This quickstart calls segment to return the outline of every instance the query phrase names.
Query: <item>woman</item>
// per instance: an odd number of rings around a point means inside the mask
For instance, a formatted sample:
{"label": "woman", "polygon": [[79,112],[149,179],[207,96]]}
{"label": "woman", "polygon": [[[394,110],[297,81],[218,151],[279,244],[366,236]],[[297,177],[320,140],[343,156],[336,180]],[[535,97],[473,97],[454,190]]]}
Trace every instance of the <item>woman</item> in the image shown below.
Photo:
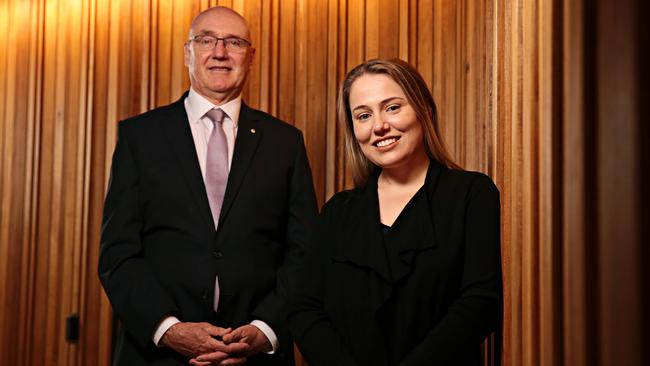
{"label": "woman", "polygon": [[481,361],[480,346],[485,337],[500,325],[502,298],[499,235],[499,193],[491,180],[483,174],[463,171],[452,161],[441,139],[433,98],[419,73],[403,60],[370,60],[350,71],[342,84],[338,104],[339,119],[344,123],[347,153],[356,188],[336,194],[323,208],[312,246],[297,277],[289,312],[290,327],[299,347],[310,366],[328,365],[479,365]]}

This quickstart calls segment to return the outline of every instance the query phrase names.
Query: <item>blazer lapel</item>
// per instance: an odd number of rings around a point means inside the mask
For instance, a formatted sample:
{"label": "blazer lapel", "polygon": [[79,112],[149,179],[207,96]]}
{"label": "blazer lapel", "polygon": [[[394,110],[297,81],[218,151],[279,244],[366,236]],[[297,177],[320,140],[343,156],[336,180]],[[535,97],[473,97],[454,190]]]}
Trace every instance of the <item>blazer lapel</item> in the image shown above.
{"label": "blazer lapel", "polygon": [[[388,263],[380,221],[379,205],[377,191],[376,176],[371,176],[368,181],[359,198],[346,216],[346,221],[341,231],[347,234],[341,236],[347,239],[337,245],[337,250],[332,254],[332,259],[361,269],[368,274],[364,285],[363,294],[372,312],[376,315],[379,309],[393,293],[393,279]],[[370,336],[375,337],[382,332],[376,331],[370,331]],[[373,341],[382,342],[378,338]]]}
{"label": "blazer lapel", "polygon": [[434,194],[441,168],[439,164],[432,160],[428,169],[423,192],[417,192],[425,195],[408,204],[414,204],[409,208],[413,211],[410,214],[411,220],[403,220],[399,229],[402,233],[407,233],[411,235],[402,235],[402,239],[409,236],[410,240],[401,240],[390,243],[395,249],[394,253],[399,257],[399,261],[394,261],[393,276],[393,281],[396,283],[411,273],[414,260],[416,255],[421,252],[427,250],[437,247],[437,243],[435,231],[435,223],[433,207],[437,207],[433,203],[432,198]]}
{"label": "blazer lapel", "polygon": [[219,227],[222,227],[222,223],[225,219],[236,197],[258,145],[262,137],[263,132],[258,119],[250,108],[246,104],[242,102],[238,124],[238,129],[228,181],[219,220]]}
{"label": "blazer lapel", "polygon": [[186,92],[178,101],[170,105],[161,124],[167,139],[174,153],[178,160],[178,164],[186,182],[190,189],[191,194],[206,224],[214,230],[214,225],[204,184],[189,123],[184,105],[184,100],[188,93]]}
{"label": "blazer lapel", "polygon": [[342,262],[347,262],[358,267],[369,268],[374,272],[386,283],[390,283],[392,280],[383,245],[383,237],[380,226],[379,207],[377,192],[376,177],[371,176],[366,186],[361,193],[359,199],[351,209],[342,231],[346,233],[346,241],[340,245],[338,250],[333,253],[333,259]]}

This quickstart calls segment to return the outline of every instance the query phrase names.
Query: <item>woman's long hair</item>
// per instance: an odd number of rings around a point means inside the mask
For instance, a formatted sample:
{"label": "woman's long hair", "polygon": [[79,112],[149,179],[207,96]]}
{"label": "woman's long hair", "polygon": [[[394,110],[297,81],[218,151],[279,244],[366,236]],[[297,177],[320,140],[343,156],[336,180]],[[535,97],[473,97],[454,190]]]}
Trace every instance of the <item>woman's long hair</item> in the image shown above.
{"label": "woman's long hair", "polygon": [[433,97],[426,84],[417,70],[403,60],[396,58],[392,59],[373,59],[359,65],[349,71],[341,85],[338,98],[338,119],[344,126],[345,146],[355,187],[360,187],[366,184],[369,176],[377,167],[364,155],[355,137],[349,99],[351,87],[355,80],[365,74],[379,74],[386,75],[398,84],[406,96],[408,101],[416,112],[416,116],[422,127],[425,148],[428,156],[448,168],[461,170],[462,168],[454,162],[447,150],[441,136],[437,116],[437,110]]}

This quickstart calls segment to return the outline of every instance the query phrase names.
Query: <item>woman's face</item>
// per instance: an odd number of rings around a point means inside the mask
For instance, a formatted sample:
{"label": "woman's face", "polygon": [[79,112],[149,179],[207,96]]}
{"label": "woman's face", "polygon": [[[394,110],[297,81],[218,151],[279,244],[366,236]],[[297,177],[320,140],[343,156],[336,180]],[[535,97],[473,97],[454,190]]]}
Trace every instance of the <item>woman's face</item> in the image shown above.
{"label": "woman's face", "polygon": [[396,168],[406,166],[426,154],[423,141],[423,134],[422,127],[416,116],[415,111],[409,103],[405,94],[398,84],[387,75],[379,74],[364,74],[356,79],[351,86],[349,99],[354,131],[355,136],[365,156],[376,165],[384,169]]}

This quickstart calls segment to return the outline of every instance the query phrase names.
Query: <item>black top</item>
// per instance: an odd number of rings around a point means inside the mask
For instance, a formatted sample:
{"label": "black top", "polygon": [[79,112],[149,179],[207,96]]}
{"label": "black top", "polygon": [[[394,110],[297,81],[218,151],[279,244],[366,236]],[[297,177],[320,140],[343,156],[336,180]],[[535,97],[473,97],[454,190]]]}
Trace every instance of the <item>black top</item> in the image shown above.
{"label": "black top", "polygon": [[383,249],[386,258],[386,262],[389,273],[389,278],[393,281],[393,273],[399,266],[399,252],[401,248],[400,244],[409,241],[414,228],[412,224],[419,225],[421,222],[417,218],[422,215],[428,215],[428,208],[427,197],[423,188],[420,188],[407,203],[397,217],[391,226],[379,222],[382,235],[381,249]]}
{"label": "black top", "polygon": [[423,188],[412,199],[388,231],[380,225],[376,177],[364,188],[342,192],[334,196],[323,208],[311,247],[296,281],[289,312],[290,327],[303,354],[311,366],[330,365],[480,365],[480,342],[501,324],[502,298],[499,235],[499,192],[487,176],[479,173],[450,170],[432,161]]}

